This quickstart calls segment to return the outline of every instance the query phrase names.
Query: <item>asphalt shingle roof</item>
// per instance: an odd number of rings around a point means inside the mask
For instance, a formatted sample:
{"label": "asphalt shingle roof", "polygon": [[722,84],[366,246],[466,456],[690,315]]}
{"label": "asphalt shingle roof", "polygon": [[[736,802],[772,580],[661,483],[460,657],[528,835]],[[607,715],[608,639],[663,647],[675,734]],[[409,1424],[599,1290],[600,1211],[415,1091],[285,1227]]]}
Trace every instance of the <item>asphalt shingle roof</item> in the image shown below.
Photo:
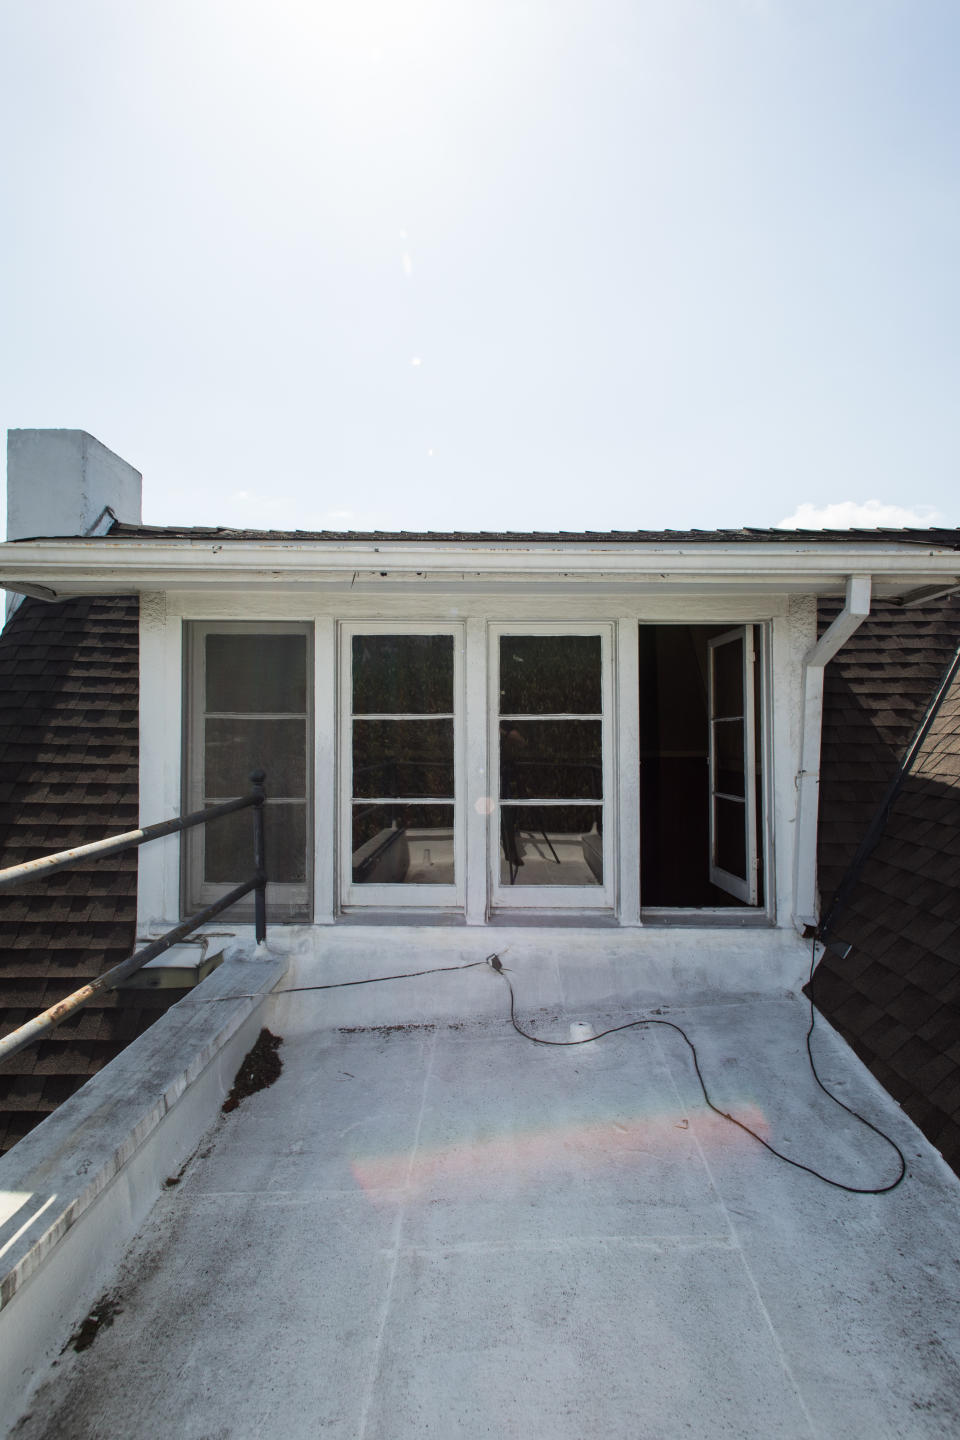
{"label": "asphalt shingle roof", "polygon": [[[137,599],[74,599],[52,605],[25,599],[0,636],[0,867],[134,828],[138,825],[138,603]],[[137,860],[135,852],[84,864],[0,895],[0,1034],[10,1031],[130,954],[135,939]],[[127,991],[104,994],[39,1042],[0,1064],[0,1150],[8,1148],[148,1026],[178,994],[170,991]]]}
{"label": "asphalt shingle roof", "polygon": [[[744,527],[709,530],[532,531],[281,531],[198,526],[192,527],[135,525],[116,521],[107,533],[109,539],[170,539],[232,541],[294,541],[402,543],[420,542],[481,543],[603,543],[650,544],[807,543],[899,543],[960,549],[960,528],[941,528],[813,530]],[[90,537],[90,543],[97,543],[98,537]]]}
{"label": "asphalt shingle roof", "polygon": [[[862,867],[842,909],[835,916],[827,950],[814,980],[816,1003],[954,1168],[960,1171],[960,675],[955,680],[889,812],[878,843]],[[820,874],[822,895],[827,902],[839,886],[960,641],[960,601],[955,599],[908,611],[880,604],[827,669],[821,775]],[[821,624],[828,624],[836,607],[822,604]]]}

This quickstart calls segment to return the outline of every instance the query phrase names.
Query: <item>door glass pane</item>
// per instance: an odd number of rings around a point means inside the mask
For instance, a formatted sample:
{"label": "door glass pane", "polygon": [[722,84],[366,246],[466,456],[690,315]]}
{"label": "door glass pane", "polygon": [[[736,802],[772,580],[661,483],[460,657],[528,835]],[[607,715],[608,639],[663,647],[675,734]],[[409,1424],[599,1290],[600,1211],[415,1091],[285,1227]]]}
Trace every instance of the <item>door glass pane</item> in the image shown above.
{"label": "door glass pane", "polygon": [[543,721],[503,721],[500,726],[501,796],[507,798],[565,799],[602,798],[602,721],[547,720]]}
{"label": "door glass pane", "polygon": [[747,865],[744,803],[715,795],[714,802],[715,828],[714,833],[714,863],[729,874],[745,878]]}
{"label": "door glass pane", "polygon": [[715,721],[714,726],[715,766],[715,789],[728,795],[744,796],[746,792],[744,745],[744,721],[737,719]]}
{"label": "door glass pane", "polygon": [[206,635],[206,708],[208,712],[271,713],[304,713],[306,709],[306,636],[297,634],[273,634],[221,633]]}
{"label": "door glass pane", "polygon": [[356,719],[353,728],[353,790],[356,797],[432,797],[452,799],[454,791],[454,737],[452,720],[391,720],[375,721]]}
{"label": "door glass pane", "polygon": [[[301,883],[305,881],[307,844],[306,823],[307,808],[305,803],[270,802],[264,806],[267,873],[270,883]],[[205,880],[211,884],[238,885],[254,874],[252,826],[254,812],[250,809],[234,813],[205,826]]]}
{"label": "door glass pane", "polygon": [[517,806],[506,804],[501,807],[500,879],[503,886],[597,886],[603,883],[602,836],[602,808],[598,806]]}
{"label": "door glass pane", "polygon": [[713,704],[715,717],[741,717],[744,711],[743,674],[744,655],[742,638],[713,647],[714,685]]}
{"label": "door glass pane", "polygon": [[306,792],[306,719],[268,719],[237,717],[211,717],[206,720],[205,741],[207,803],[238,796],[249,791],[249,775],[253,769],[263,769],[267,775],[268,795],[279,797],[304,797]]}
{"label": "door glass pane", "polygon": [[355,884],[454,884],[454,810],[452,805],[366,805],[354,804],[352,831],[352,879]]}
{"label": "door glass pane", "polygon": [[354,635],[352,643],[353,680],[353,714],[450,714],[453,710],[453,636],[442,635]]}
{"label": "door glass pane", "polygon": [[500,713],[504,715],[567,714],[600,714],[602,709],[601,668],[601,639],[599,635],[503,635],[500,641]]}

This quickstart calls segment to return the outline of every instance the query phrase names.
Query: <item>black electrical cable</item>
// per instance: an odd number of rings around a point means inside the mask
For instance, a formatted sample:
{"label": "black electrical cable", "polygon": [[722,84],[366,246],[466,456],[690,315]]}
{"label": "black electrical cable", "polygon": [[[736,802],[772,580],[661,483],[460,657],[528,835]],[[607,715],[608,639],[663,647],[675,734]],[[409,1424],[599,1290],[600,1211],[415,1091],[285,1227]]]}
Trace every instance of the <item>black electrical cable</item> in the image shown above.
{"label": "black electrical cable", "polygon": [[[747,1125],[715,1104],[710,1097],[702,1074],[696,1049],[686,1032],[677,1024],[663,1019],[643,1018],[616,1025],[591,1036],[574,1040],[556,1040],[537,1036],[523,1029],[517,1021],[515,1011],[516,1004],[513,986],[497,954],[486,957],[492,967],[506,982],[510,995],[510,1021],[515,1031],[524,1038],[536,1044],[559,1047],[569,1047],[592,1043],[608,1035],[633,1028],[657,1025],[669,1028],[679,1034],[690,1050],[696,1075],[706,1104],[710,1110],[749,1135],[778,1159],[813,1176],[828,1185],[852,1194],[875,1195],[887,1193],[898,1187],[906,1173],[906,1161],[902,1151],[893,1139],[830,1092],[817,1073],[810,1042],[815,1022],[815,1011],[811,1000],[811,1021],[806,1038],[807,1053],[814,1078],[822,1091],[844,1110],[886,1141],[897,1152],[901,1168],[895,1180],[881,1187],[855,1187],[826,1176],[814,1168],[783,1154]],[[815,939],[810,971],[812,980],[816,954]]]}
{"label": "black electrical cable", "polygon": [[852,1193],[866,1193],[881,1194],[889,1192],[899,1185],[907,1173],[907,1165],[903,1151],[891,1137],[858,1112],[854,1110],[827,1089],[817,1071],[811,1047],[811,1038],[815,1027],[816,1013],[813,996],[813,988],[816,965],[816,949],[817,939],[815,935],[812,942],[810,974],[807,987],[810,1006],[810,1022],[806,1036],[806,1046],[811,1070],[817,1084],[826,1095],[849,1114],[883,1139],[890,1145],[899,1157],[900,1172],[895,1180],[886,1186],[874,1190],[852,1191]]}

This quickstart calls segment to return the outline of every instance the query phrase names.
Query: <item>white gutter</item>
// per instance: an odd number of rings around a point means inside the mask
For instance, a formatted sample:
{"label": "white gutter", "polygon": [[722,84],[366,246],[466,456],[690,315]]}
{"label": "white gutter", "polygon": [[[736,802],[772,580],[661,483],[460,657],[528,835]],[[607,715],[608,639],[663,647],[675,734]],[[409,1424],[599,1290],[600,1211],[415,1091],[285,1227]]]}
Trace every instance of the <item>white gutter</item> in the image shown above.
{"label": "white gutter", "polygon": [[794,924],[800,933],[818,924],[817,877],[817,848],[823,694],[825,667],[870,614],[872,577],[868,574],[848,576],[844,608],[804,658],[802,684],[802,725],[797,794],[794,891]]}

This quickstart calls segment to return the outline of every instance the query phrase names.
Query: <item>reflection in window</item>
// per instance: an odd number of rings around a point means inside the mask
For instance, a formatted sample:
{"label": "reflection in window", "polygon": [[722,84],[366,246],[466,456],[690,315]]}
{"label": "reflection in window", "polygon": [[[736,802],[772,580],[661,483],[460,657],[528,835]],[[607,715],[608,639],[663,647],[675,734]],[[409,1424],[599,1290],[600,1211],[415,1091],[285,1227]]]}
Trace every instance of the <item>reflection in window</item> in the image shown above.
{"label": "reflection in window", "polygon": [[453,884],[454,878],[453,806],[382,805],[363,806],[355,805],[353,810],[352,877],[356,884]]}
{"label": "reflection in window", "polygon": [[403,796],[421,798],[452,798],[454,786],[453,728],[451,720],[368,720],[355,718],[353,729],[353,783],[355,796],[371,797]]}
{"label": "reflection in window", "polygon": [[352,647],[353,707],[355,714],[431,714],[452,712],[453,706],[453,640],[451,635],[375,635],[353,635]]}
{"label": "reflection in window", "polygon": [[595,886],[603,884],[602,841],[602,808],[597,806],[545,807],[522,807],[504,806],[501,812],[501,847],[500,878],[503,885]]}
{"label": "reflection in window", "polygon": [[601,639],[599,635],[503,635],[500,647],[500,714],[599,714],[602,710],[601,687]]}
{"label": "reflection in window", "polygon": [[507,799],[602,799],[602,722],[573,720],[539,721],[501,721],[501,797]]}

